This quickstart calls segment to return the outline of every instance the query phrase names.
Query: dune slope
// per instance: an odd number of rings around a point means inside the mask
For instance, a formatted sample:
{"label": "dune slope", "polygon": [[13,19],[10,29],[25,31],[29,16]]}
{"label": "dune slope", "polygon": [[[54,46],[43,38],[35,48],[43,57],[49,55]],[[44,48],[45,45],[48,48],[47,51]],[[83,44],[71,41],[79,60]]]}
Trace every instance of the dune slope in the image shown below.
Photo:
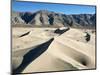
{"label": "dune slope", "polygon": [[[52,42],[47,50],[41,55],[36,59],[29,64],[22,72],[23,73],[38,72],[42,72],[46,71],[44,72],[51,71],[55,71],[70,70],[88,69],[94,69],[95,67],[95,45],[89,43],[84,42],[83,38],[77,41],[77,37],[78,39],[79,37],[75,35],[73,35],[73,38],[70,38],[67,34],[70,33],[71,36],[72,32],[73,31],[74,31],[73,34],[74,33],[81,36],[82,33],[83,35],[83,31],[75,29],[74,30],[73,29],[69,30],[68,32],[66,32],[60,36],[59,37],[55,37],[53,42]],[[95,39],[92,39],[89,41],[94,40],[95,42]],[[74,39],[75,36],[76,39]]]}

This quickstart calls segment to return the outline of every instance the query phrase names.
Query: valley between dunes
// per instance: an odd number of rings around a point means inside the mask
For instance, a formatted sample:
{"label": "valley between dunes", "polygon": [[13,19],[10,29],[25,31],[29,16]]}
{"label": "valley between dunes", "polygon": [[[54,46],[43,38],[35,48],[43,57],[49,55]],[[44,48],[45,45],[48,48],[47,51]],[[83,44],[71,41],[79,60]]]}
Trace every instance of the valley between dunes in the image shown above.
{"label": "valley between dunes", "polygon": [[[41,72],[59,71],[69,70],[73,70],[90,69],[95,69],[96,66],[94,65],[96,64],[95,59],[95,32],[92,33],[93,30],[91,29],[80,29],[72,28],[64,33],[60,35],[53,32],[58,28],[27,28],[20,27],[22,28],[17,27],[13,27],[12,30],[12,68],[14,73],[24,73]],[[90,35],[91,36],[90,41],[87,42],[85,39],[85,37],[86,33],[84,32],[88,32]],[[27,35],[23,35],[25,32],[26,34]],[[22,34],[23,36],[21,36]]]}

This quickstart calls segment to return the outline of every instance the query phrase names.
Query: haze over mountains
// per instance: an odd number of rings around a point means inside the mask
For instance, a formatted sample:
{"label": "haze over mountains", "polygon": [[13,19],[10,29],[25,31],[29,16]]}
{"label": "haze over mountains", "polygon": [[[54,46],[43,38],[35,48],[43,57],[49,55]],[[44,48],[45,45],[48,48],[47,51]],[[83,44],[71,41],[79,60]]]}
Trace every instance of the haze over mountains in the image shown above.
{"label": "haze over mountains", "polygon": [[61,26],[59,27],[65,26],[80,27],[91,27],[95,28],[96,22],[96,16],[95,12],[94,14],[77,14],[69,15],[60,13],[56,13],[51,11],[45,10],[40,10],[33,13],[31,12],[12,12],[12,25],[19,25],[17,24],[21,25],[25,25],[40,26],[59,26],[57,27]]}

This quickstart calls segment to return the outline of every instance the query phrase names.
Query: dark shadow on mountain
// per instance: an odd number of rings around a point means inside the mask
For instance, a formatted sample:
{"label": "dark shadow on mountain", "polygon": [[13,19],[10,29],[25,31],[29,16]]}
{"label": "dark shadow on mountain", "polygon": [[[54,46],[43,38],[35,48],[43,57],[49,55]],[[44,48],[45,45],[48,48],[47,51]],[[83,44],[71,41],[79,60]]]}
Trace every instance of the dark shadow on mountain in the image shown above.
{"label": "dark shadow on mountain", "polygon": [[52,25],[53,25],[54,19],[53,15],[51,14],[47,17],[49,17],[49,24]]}

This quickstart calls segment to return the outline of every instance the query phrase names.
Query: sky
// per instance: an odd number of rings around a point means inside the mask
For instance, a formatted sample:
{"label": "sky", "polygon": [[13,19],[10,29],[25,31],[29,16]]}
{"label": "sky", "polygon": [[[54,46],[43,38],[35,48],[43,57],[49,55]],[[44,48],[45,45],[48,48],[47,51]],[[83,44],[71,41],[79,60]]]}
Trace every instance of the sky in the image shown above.
{"label": "sky", "polygon": [[12,11],[21,12],[35,12],[39,10],[44,10],[53,11],[58,13],[71,14],[94,14],[95,12],[95,6],[83,5],[78,5],[64,4],[58,4],[48,3],[34,2],[29,2],[19,1],[15,1],[13,0],[12,5]]}

